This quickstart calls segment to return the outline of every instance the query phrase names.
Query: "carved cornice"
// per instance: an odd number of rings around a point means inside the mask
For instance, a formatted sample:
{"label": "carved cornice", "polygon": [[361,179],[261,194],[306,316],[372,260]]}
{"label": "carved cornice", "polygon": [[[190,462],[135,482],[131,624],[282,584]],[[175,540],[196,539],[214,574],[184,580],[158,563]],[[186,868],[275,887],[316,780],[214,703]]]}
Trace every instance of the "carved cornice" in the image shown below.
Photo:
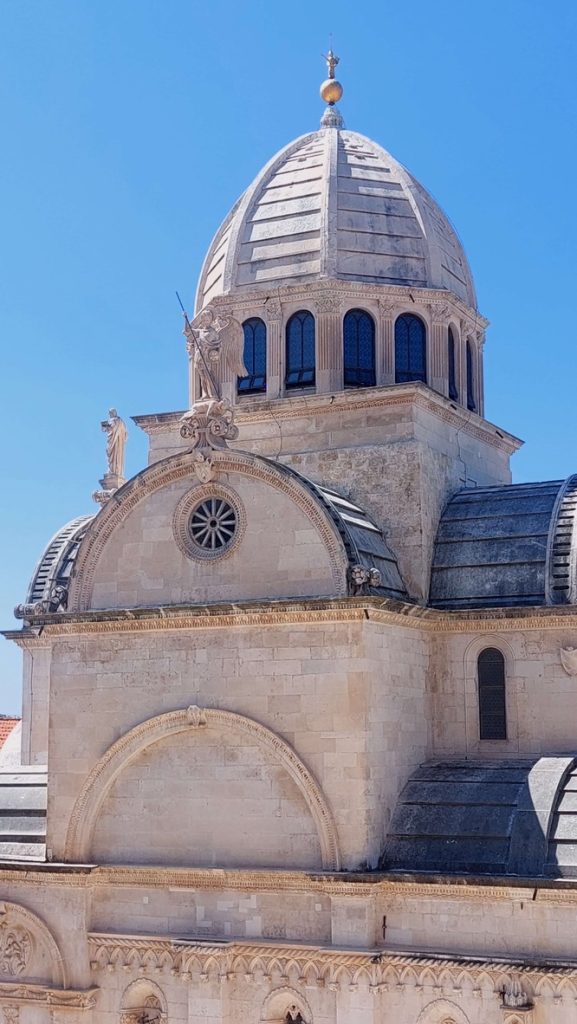
{"label": "carved cornice", "polygon": [[[407,383],[402,385],[397,384],[339,392],[329,395],[314,394],[269,400],[265,398],[251,400],[250,405],[244,401],[235,408],[236,421],[240,427],[270,420],[285,421],[314,416],[334,416],[346,412],[387,408],[415,406],[490,446],[511,455],[524,443],[518,438],[479,416],[456,405],[424,384]],[[151,436],[160,433],[175,432],[175,445],[181,443],[176,427],[182,413],[166,413],[155,415],[133,417],[134,421]]]}
{"label": "carved cornice", "polygon": [[[217,605],[176,607],[140,608],[105,612],[94,611],[42,614],[36,617],[32,628],[3,631],[2,635],[26,649],[48,648],[54,639],[106,634],[227,629],[239,627],[271,627],[295,624],[313,625],[321,623],[362,623],[366,621],[428,633],[445,634],[482,634],[542,630],[577,629],[577,609],[571,606],[547,606],[536,608],[489,609],[466,612],[445,612],[384,598],[343,598],[264,602],[240,602],[234,605]],[[41,636],[36,635],[41,626]]]}
{"label": "carved cornice", "polygon": [[288,983],[289,975],[298,970],[297,984],[312,987],[353,990],[361,983],[373,991],[431,988],[435,991],[457,993],[473,982],[473,993],[480,997],[501,995],[516,975],[523,975],[523,985],[534,997],[556,995],[555,985],[571,986],[571,994],[577,997],[577,960],[549,965],[505,957],[493,962],[490,957],[438,955],[381,948],[357,950],[305,945],[243,941],[177,940],[166,937],[119,935],[93,933],[88,936],[92,970],[166,970],[188,982],[214,981],[224,984],[236,981]]}
{"label": "carved cornice", "polygon": [[99,990],[96,986],[85,990],[57,988],[23,982],[23,983],[0,982],[0,1007],[6,1002],[20,1006],[22,1005],[45,1006],[51,1009],[74,1010],[89,1010],[95,1006]]}
{"label": "carved cornice", "polygon": [[328,292],[339,296],[344,303],[350,299],[354,304],[358,301],[392,301],[396,307],[420,306],[425,307],[431,302],[441,301],[450,303],[460,316],[484,329],[489,326],[489,321],[476,310],[469,306],[449,290],[387,285],[374,285],[331,278],[300,285],[280,286],[271,294],[270,285],[264,288],[255,288],[249,291],[243,288],[242,292],[213,297],[210,304],[218,312],[233,309],[237,314],[245,310],[256,310],[260,304],[263,308],[274,300],[281,303],[316,301],[317,296]]}

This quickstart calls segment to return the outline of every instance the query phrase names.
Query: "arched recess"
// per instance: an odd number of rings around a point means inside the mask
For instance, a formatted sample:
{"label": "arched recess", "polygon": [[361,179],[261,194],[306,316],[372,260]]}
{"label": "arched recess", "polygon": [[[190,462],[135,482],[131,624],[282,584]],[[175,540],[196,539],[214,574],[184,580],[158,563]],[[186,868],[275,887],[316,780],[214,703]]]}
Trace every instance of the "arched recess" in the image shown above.
{"label": "arched recess", "polygon": [[150,1010],[147,1017],[156,1024],[165,1024],[167,1017],[167,1002],[163,991],[157,983],[147,978],[143,977],[129,984],[122,995],[120,1010],[120,1024],[138,1024],[146,1010]]}
{"label": "arched recess", "polygon": [[148,720],[131,730],[114,743],[92,769],[76,802],[71,815],[65,847],[65,860],[69,862],[84,862],[88,859],[94,829],[100,808],[113,783],[127,765],[148,747],[158,741],[182,732],[214,726],[243,733],[270,754],[274,755],[298,788],[308,807],[316,828],[321,851],[323,869],[338,871],[340,864],[336,826],[326,798],[313,776],[290,746],[274,732],[252,719],[229,711],[194,706],[161,715]]}
{"label": "arched recess", "polygon": [[453,1024],[469,1024],[469,1019],[461,1008],[455,1002],[445,999],[439,999],[433,1001],[426,1005],[418,1016],[416,1024],[443,1024],[450,1021]]}
{"label": "arched recess", "polygon": [[[198,482],[195,471],[197,452],[187,451],[152,464],[123,485],[103,507],[91,524],[83,540],[76,559],[68,600],[68,611],[83,611],[90,608],[95,577],[99,560],[107,543],[116,529],[124,522],[136,506],[155,492],[180,480],[190,479],[191,484]],[[343,542],[331,520],[317,499],[299,481],[295,475],[291,475],[282,467],[278,468],[268,460],[243,452],[228,450],[213,453],[211,457],[217,482],[222,474],[240,474],[263,482],[287,495],[306,516],[312,526],[316,528],[325,546],[330,562],[332,579],[335,589],[334,596],[345,596],[347,592],[347,574],[348,560]]]}
{"label": "arched recess", "polygon": [[28,980],[36,978],[37,968],[38,947],[43,948],[50,963],[51,974],[50,983],[61,988],[67,988],[68,984],[66,968],[63,956],[55,939],[45,922],[38,915],[19,904],[5,901],[0,901],[0,922],[7,936],[11,933],[12,965],[8,973],[13,979]]}
{"label": "arched recess", "polygon": [[284,1024],[288,1020],[296,1021],[299,1015],[306,1024],[312,1024],[312,1012],[310,1006],[301,993],[289,986],[283,986],[274,990],[267,995],[263,1003],[260,1020],[262,1024]]}

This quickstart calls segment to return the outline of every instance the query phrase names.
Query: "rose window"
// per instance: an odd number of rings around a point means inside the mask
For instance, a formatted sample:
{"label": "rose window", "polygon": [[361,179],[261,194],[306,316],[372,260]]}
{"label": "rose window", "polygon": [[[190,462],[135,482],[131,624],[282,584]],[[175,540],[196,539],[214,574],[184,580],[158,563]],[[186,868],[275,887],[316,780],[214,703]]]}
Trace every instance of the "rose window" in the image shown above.
{"label": "rose window", "polygon": [[204,499],[194,508],[190,516],[189,525],[190,536],[194,544],[206,552],[223,552],[232,542],[235,536],[237,528],[237,515],[233,507],[223,498],[215,496]]}

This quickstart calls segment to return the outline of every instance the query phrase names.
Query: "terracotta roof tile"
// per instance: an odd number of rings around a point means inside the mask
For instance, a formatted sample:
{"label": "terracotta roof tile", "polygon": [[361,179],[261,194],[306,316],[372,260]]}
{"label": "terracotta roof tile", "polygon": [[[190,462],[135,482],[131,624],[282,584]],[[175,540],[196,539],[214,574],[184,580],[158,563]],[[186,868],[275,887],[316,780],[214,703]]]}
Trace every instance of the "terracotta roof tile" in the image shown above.
{"label": "terracotta roof tile", "polygon": [[20,718],[9,716],[0,715],[0,750],[16,725],[20,722]]}

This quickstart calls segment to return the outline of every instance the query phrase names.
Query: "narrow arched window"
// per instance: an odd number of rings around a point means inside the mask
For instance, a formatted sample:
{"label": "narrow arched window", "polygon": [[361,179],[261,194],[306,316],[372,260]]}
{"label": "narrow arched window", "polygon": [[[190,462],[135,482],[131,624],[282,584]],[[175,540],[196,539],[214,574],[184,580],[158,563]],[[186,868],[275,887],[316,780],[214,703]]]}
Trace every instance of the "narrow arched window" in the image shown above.
{"label": "narrow arched window", "polygon": [[238,390],[239,394],[262,392],[266,391],[266,348],[267,340],[265,323],[259,318],[254,317],[247,320],[243,323],[244,343],[244,363],[249,374],[245,377],[238,378]]}
{"label": "narrow arched window", "polygon": [[450,400],[458,400],[459,396],[457,384],[456,371],[456,346],[454,333],[450,325],[448,331],[448,388]]}
{"label": "narrow arched window", "polygon": [[481,740],[503,740],[507,739],[506,718],[505,666],[504,656],[497,648],[486,648],[479,654],[477,663],[478,673],[479,727]]}
{"label": "narrow arched window", "polygon": [[373,318],[365,311],[358,309],[349,310],[344,318],[343,331],[344,357],[344,387],[367,387],[376,385],[375,364],[375,328]]}
{"label": "narrow arched window", "polygon": [[476,411],[474,373],[474,359],[473,348],[470,340],[468,338],[466,348],[467,389],[467,408],[471,411]]}
{"label": "narrow arched window", "polygon": [[413,381],[421,381],[426,383],[427,376],[426,369],[426,331],[424,323],[420,318],[412,314],[403,314],[395,322],[395,379],[397,383]]}
{"label": "narrow arched window", "polygon": [[309,311],[303,310],[297,312],[290,317],[286,329],[286,365],[285,384],[287,388],[312,386],[315,382],[315,319]]}

